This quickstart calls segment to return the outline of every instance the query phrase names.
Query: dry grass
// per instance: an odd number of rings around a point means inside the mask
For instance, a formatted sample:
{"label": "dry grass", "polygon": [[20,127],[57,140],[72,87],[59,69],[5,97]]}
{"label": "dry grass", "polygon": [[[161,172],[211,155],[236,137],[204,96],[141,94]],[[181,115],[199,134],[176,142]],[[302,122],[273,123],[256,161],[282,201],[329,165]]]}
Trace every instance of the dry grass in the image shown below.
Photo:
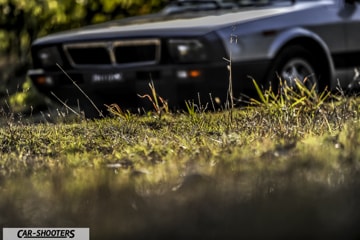
{"label": "dry grass", "polygon": [[319,95],[312,91],[303,91],[291,91],[281,96],[268,91],[260,93],[259,100],[251,99],[252,105],[237,109],[228,109],[221,112],[198,111],[191,103],[184,112],[174,113],[160,107],[164,104],[154,101],[160,97],[153,92],[154,111],[141,116],[123,110],[117,105],[110,106],[113,117],[91,120],[75,118],[62,123],[29,124],[6,115],[0,130],[0,208],[1,212],[0,223],[2,227],[42,226],[55,227],[90,227],[92,239],[234,239],[286,239],[298,237],[304,239],[321,239],[325,237],[340,239],[355,239],[359,237],[358,225],[360,218],[359,163],[360,126],[358,122],[359,98],[325,93]]}

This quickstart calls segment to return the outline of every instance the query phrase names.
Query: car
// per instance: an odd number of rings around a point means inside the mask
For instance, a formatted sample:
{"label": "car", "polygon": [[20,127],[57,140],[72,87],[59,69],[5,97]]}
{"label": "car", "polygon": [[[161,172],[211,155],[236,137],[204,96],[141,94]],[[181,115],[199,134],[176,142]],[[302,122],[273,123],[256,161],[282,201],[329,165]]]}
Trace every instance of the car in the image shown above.
{"label": "car", "polygon": [[149,83],[155,88],[157,96],[161,96],[168,105],[175,108],[183,106],[186,101],[192,101],[196,104],[211,103],[220,106],[228,102],[230,86],[232,99],[238,99],[255,91],[253,79],[264,88],[271,86],[278,87],[279,78],[293,86],[296,79],[303,81],[306,86],[321,91],[325,89],[334,90],[340,87],[345,90],[356,89],[359,84],[356,73],[360,63],[360,1],[350,0],[247,0],[236,1],[174,0],[160,12],[144,16],[127,18],[53,34],[40,38],[33,42],[31,50],[33,66],[27,73],[39,91],[66,104],[82,107],[88,117],[97,114],[89,100],[100,108],[115,103],[123,109],[137,109],[151,104],[148,98],[138,97],[150,94]]}

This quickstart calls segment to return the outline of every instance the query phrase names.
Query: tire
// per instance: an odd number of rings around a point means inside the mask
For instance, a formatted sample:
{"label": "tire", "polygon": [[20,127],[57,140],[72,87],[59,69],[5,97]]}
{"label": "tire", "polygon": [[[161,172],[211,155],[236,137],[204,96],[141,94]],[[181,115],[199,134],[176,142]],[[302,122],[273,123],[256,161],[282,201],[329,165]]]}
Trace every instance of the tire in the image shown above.
{"label": "tire", "polygon": [[281,81],[284,83],[286,82],[287,86],[296,88],[296,80],[302,82],[303,85],[309,89],[311,89],[314,87],[317,92],[321,89],[321,85],[319,81],[322,74],[321,62],[308,50],[303,47],[296,45],[292,46],[289,46],[280,51],[275,60],[269,72],[268,76],[270,76],[268,80],[267,80],[273,90],[281,90],[279,82]]}

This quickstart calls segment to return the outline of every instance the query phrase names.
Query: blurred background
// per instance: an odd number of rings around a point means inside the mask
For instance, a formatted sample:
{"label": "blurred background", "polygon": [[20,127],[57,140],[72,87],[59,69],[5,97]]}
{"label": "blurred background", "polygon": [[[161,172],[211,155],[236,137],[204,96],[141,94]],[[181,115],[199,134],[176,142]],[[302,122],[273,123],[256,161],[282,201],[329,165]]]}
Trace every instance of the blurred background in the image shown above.
{"label": "blurred background", "polygon": [[106,21],[119,19],[137,15],[142,15],[159,11],[162,8],[170,1],[166,0],[64,0],[0,0],[0,108],[16,111],[24,110],[25,104],[33,101],[36,106],[36,99],[27,99],[34,98],[34,94],[27,91],[33,91],[30,81],[27,81],[26,76],[27,69],[31,66],[30,49],[31,43],[37,38],[51,33]]}

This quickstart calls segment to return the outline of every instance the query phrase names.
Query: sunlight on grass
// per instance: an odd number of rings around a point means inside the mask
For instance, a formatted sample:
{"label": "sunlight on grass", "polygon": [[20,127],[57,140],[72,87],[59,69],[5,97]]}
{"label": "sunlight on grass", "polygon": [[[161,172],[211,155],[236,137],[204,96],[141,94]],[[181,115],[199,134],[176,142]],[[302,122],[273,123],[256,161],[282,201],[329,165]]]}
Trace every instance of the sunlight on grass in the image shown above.
{"label": "sunlight on grass", "polygon": [[[360,127],[358,119],[359,101],[357,97],[331,94],[327,92],[318,94],[299,85],[297,90],[284,88],[282,94],[261,90],[257,84],[259,99],[252,99],[251,104],[243,107],[216,112],[201,111],[188,101],[187,111],[171,113],[161,101],[157,102],[149,96],[154,104],[154,111],[140,116],[123,110],[117,105],[108,106],[113,117],[91,120],[79,119],[67,123],[49,124],[30,124],[8,119],[0,128],[0,209],[2,213],[0,220],[1,226],[75,226],[90,226],[93,239],[109,239],[118,238],[135,239],[147,236],[159,239],[220,236],[225,237],[245,237],[249,236],[275,238],[301,232],[305,236],[331,236],[332,232],[343,233],[346,228],[349,236],[356,236],[355,223],[360,220],[358,207],[360,152]],[[154,88],[153,97],[159,100]],[[255,225],[261,232],[252,230]]]}

